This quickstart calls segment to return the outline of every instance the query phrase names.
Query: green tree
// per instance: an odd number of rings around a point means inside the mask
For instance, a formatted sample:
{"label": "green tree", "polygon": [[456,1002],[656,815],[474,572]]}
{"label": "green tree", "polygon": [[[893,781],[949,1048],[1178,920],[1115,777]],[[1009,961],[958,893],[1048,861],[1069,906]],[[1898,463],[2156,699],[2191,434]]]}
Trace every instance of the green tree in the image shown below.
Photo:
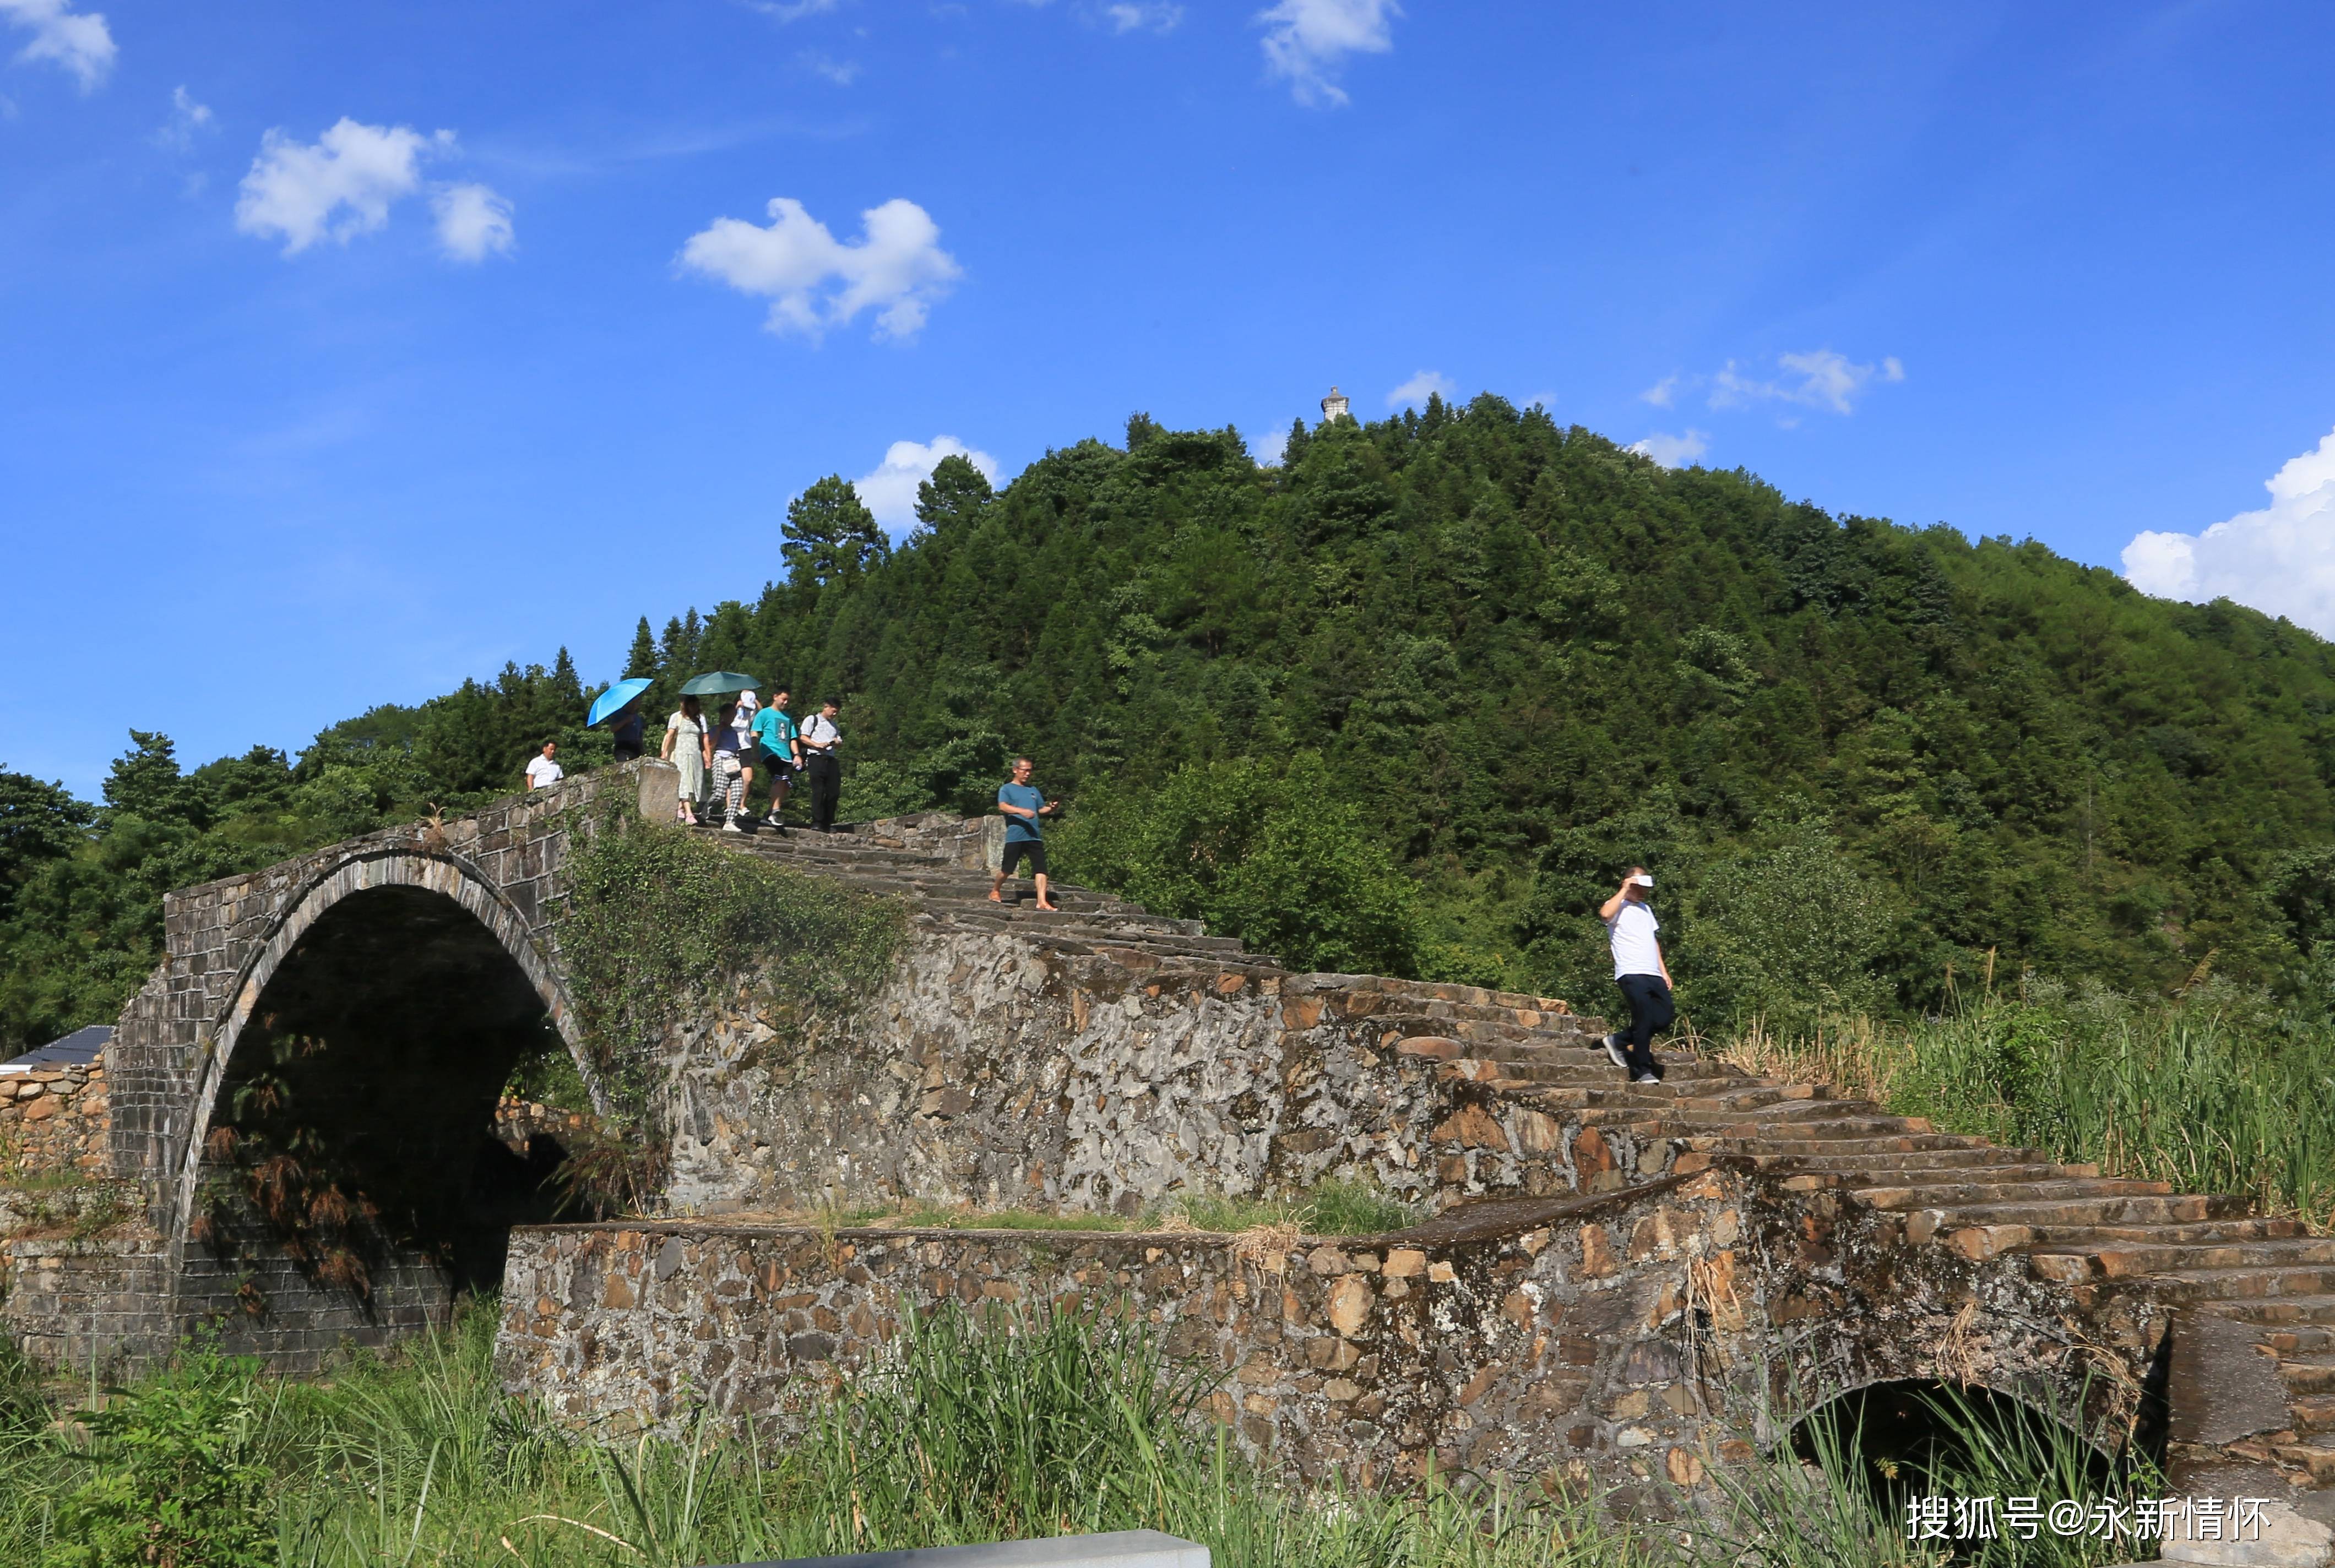
{"label": "green tree", "polygon": [[5,915],[15,888],[39,865],[70,856],[86,844],[96,813],[59,784],[44,782],[27,775],[0,769],[0,917]]}
{"label": "green tree", "polygon": [[648,617],[643,615],[638,620],[635,635],[623,672],[624,678],[654,678],[660,673],[660,663],[656,644],[652,634]]}
{"label": "green tree", "polygon": [[799,588],[823,589],[831,585],[848,587],[886,558],[889,548],[883,533],[850,483],[836,474],[817,481],[790,503],[782,529],[782,555],[788,565],[790,582]]}
{"label": "green tree", "polygon": [[200,786],[182,773],[170,736],[131,730],[132,749],[115,760],[102,787],[106,806],[104,817],[109,823],[131,815],[150,823],[196,829],[207,825],[211,813]]}
{"label": "green tree", "polygon": [[1665,951],[1683,998],[1707,1024],[1757,1018],[1782,1029],[1805,1029],[1827,1014],[1871,1012],[1888,999],[1872,970],[1872,960],[1889,944],[1895,917],[1893,901],[1856,861],[1846,854],[1821,818],[1765,827],[1739,856],[1710,867],[1683,901],[1683,915]]}
{"label": "green tree", "polygon": [[991,483],[966,457],[954,454],[940,459],[930,476],[919,484],[915,513],[922,528],[935,532],[969,528],[977,520],[994,498]]}
{"label": "green tree", "polygon": [[1097,791],[1081,804],[1082,820],[1062,837],[1066,861],[1094,880],[1171,916],[1197,919],[1303,969],[1405,973],[1412,965],[1418,940],[1416,891],[1352,808],[1335,803],[1321,758],[1303,753],[1280,770],[1250,760],[1185,767],[1145,794]]}

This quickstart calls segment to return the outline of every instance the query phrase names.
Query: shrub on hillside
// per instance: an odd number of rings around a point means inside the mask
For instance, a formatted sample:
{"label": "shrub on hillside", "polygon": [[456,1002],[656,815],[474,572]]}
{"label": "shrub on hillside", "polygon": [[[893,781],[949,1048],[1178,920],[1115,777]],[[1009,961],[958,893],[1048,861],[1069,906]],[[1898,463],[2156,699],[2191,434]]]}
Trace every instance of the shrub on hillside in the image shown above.
{"label": "shrub on hillside", "polygon": [[253,1440],[258,1418],[254,1365],[200,1351],[83,1418],[93,1437],[92,1474],[63,1498],[42,1568],[261,1568],[275,1562],[276,1523],[269,1471],[257,1461]]}
{"label": "shrub on hillside", "polygon": [[1235,935],[1300,969],[1408,974],[1416,971],[1418,943],[1417,891],[1355,806],[1340,799],[1319,756],[1303,752],[1281,768],[1248,759],[1185,766],[1154,790],[1096,789],[1082,796],[1077,814],[1061,833],[1064,862],[1080,876],[1170,916],[1205,920],[1212,934]]}

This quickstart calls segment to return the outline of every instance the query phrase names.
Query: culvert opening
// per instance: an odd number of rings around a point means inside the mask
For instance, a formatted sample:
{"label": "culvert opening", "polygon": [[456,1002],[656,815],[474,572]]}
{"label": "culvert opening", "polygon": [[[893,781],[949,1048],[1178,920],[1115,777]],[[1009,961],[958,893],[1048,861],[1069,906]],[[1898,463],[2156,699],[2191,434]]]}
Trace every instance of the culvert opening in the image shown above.
{"label": "culvert opening", "polygon": [[421,888],[383,887],[350,895],[319,917],[270,976],[224,1076],[206,1140],[194,1226],[215,1258],[243,1269],[245,1310],[263,1313],[266,1260],[284,1257],[310,1286],[345,1293],[365,1307],[384,1279],[436,1276],[437,1294],[499,1289],[512,1226],[562,1217],[561,1168],[567,1152],[553,1131],[497,1124],[505,1088],[567,1060],[566,1050],[526,973],[485,925],[450,897]]}
{"label": "culvert opening", "polygon": [[1837,1397],[1804,1418],[1793,1428],[1788,1444],[1797,1460],[1864,1492],[1894,1520],[1904,1521],[1907,1502],[1923,1498],[2038,1497],[2045,1502],[2123,1494],[2134,1476],[2137,1456],[2106,1452],[2081,1435],[2078,1413],[2049,1396],[2041,1405],[1981,1386],[1915,1379],[1874,1384]]}

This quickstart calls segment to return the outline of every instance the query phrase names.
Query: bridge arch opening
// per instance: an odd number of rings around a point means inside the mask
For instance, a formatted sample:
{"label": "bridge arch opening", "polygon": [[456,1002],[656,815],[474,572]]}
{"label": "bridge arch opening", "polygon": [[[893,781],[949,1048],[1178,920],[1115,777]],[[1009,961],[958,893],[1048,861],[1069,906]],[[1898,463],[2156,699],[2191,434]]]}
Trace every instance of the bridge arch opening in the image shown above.
{"label": "bridge arch opening", "polygon": [[443,1318],[460,1292],[498,1288],[511,1226],[560,1217],[559,1168],[567,1153],[555,1129],[497,1131],[497,1109],[506,1086],[528,1065],[567,1064],[567,1049],[531,974],[499,934],[459,898],[434,886],[392,882],[351,891],[311,915],[267,972],[252,976],[258,991],[227,1053],[190,1166],[194,1174],[181,1288],[189,1317],[212,1319],[250,1347],[296,1359],[344,1339],[376,1340]]}
{"label": "bridge arch opening", "polygon": [[2128,1470],[2127,1458],[2107,1452],[2084,1437],[2054,1399],[2039,1406],[2016,1395],[1984,1387],[1925,1379],[1877,1382],[1839,1395],[1811,1411],[1792,1427],[1788,1444],[1798,1462],[1865,1490],[1896,1520],[1904,1520],[1905,1503],[1914,1498],[2027,1495],[2081,1497],[2117,1488]]}

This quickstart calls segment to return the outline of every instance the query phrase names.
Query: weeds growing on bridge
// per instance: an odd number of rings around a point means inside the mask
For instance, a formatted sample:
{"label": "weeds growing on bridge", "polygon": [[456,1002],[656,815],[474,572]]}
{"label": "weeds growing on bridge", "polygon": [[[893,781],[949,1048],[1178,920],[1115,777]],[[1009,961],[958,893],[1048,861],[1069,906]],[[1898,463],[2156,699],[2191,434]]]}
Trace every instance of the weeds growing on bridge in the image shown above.
{"label": "weeds growing on bridge", "polygon": [[[1574,1500],[1435,1481],[1400,1492],[1279,1487],[1243,1463],[1206,1416],[1212,1383],[1170,1363],[1150,1330],[1094,1315],[974,1320],[951,1308],[919,1321],[884,1365],[842,1388],[798,1444],[768,1447],[699,1427],[677,1440],[639,1439],[602,1448],[577,1440],[498,1389],[490,1362],[496,1315],[485,1303],[392,1356],[358,1355],[318,1382],[277,1381],[247,1363],[192,1351],[174,1368],[110,1397],[102,1414],[52,1407],[16,1360],[0,1364],[0,1561],[47,1568],[668,1568],[1092,1530],[1156,1527],[1207,1544],[1221,1568],[1939,1568],[1935,1544],[1909,1545],[1887,1503],[1844,1450],[1823,1480],[1788,1459],[1738,1465],[1711,1493],[1718,1513],[1685,1524],[1611,1523]],[[2050,1494],[2068,1459],[2049,1442],[1997,1448],[1986,1488]],[[2111,1547],[2045,1539],[1985,1563],[2069,1568],[2117,1560]]]}
{"label": "weeds growing on bridge", "polygon": [[1729,1044],[1727,1054],[1752,1070],[1814,1079],[1880,1100],[1899,1114],[1930,1117],[1943,1131],[1983,1136],[2003,1146],[2035,1147],[2055,1160],[2098,1163],[2107,1175],[2168,1181],[2183,1191],[2244,1194],[2270,1212],[2297,1214],[2322,1227],[2335,1221],[2335,1026],[2253,992],[2210,982],[2170,1003],[2140,1003],[2105,991],[2031,982],[2016,993],[1988,993],[1939,1020],[1899,1025],[1861,1018],[1833,1021],[1801,1039],[1779,1040],[1753,1026]]}
{"label": "weeds growing on bridge", "polygon": [[586,1050],[617,1113],[616,1140],[637,1151],[662,1145],[654,1114],[671,1029],[718,1000],[746,972],[761,968],[770,979],[764,1011],[787,1028],[809,1028],[818,1017],[847,1011],[882,983],[906,928],[906,907],[896,900],[874,897],[719,846],[672,826],[641,821],[616,802],[606,802],[572,839],[567,862],[569,897],[557,934]]}

